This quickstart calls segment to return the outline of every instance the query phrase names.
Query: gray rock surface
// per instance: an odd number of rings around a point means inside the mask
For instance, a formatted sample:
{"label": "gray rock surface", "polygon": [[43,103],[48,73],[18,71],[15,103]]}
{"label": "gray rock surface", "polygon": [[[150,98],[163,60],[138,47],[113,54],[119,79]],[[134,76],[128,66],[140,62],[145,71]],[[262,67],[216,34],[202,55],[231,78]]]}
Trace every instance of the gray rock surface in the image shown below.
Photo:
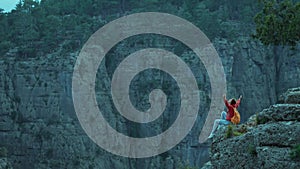
{"label": "gray rock surface", "polygon": [[[300,104],[287,104],[284,101],[284,104],[274,105],[269,108],[264,110],[258,114],[251,117],[248,122],[243,125],[247,128],[246,132],[239,135],[228,138],[227,136],[229,131],[227,126],[220,128],[216,133],[216,137],[214,137],[211,148],[211,160],[212,168],[237,168],[235,169],[243,168],[247,169],[258,168],[266,169],[273,168],[279,169],[296,168],[300,168],[300,161],[291,157],[291,154],[293,147],[300,144]],[[264,123],[259,123],[253,127],[253,123],[256,119],[257,123],[261,121],[265,118]],[[233,131],[240,131],[241,124],[238,126],[234,127]],[[289,90],[289,95],[293,95],[293,91]]]}
{"label": "gray rock surface", "polygon": [[265,108],[262,112],[258,113],[257,118],[259,124],[261,124],[269,122],[284,121],[299,121],[300,119],[300,104],[275,104],[277,105],[272,105],[270,108],[266,109]]}
{"label": "gray rock surface", "polygon": [[205,163],[201,169],[211,169],[212,167],[211,162],[209,161],[206,163]]}
{"label": "gray rock surface", "polygon": [[11,165],[8,161],[6,157],[0,157],[0,169],[13,169],[11,166]]}
{"label": "gray rock surface", "polygon": [[7,147],[0,147],[0,169],[12,169],[12,167],[10,163],[7,158],[8,152],[6,148]]}
{"label": "gray rock surface", "polygon": [[[131,159],[115,156],[105,151],[92,142],[82,129],[75,114],[72,101],[71,89],[72,71],[78,53],[63,55],[57,51],[42,58],[21,59],[17,56],[3,56],[0,60],[0,146],[7,146],[9,159],[15,169],[36,168],[40,169],[47,168],[156,168],[177,168],[182,164],[188,163],[192,166],[200,166],[208,161],[208,147],[204,145],[198,146],[198,139],[210,102],[210,91],[209,78],[206,74],[205,69],[197,59],[189,52],[178,53],[186,61],[194,72],[197,79],[201,96],[201,105],[198,118],[192,130],[183,141],[171,150],[159,156],[143,159]],[[231,43],[225,39],[217,39],[213,42],[222,60],[226,74],[228,89],[228,97],[237,97],[242,94],[244,99],[239,110],[244,121],[253,114],[275,102],[281,91],[293,87],[300,86],[300,59],[299,54],[289,52],[285,50],[275,53],[286,59],[277,61],[282,65],[279,72],[274,65],[273,50],[253,41],[249,38],[242,37]],[[173,43],[168,40],[159,39],[155,42],[145,38],[142,43],[122,44],[108,57],[99,69],[96,94],[99,106],[108,112],[106,116],[112,126],[127,135],[138,136],[145,136],[159,133],[172,124],[172,120],[176,117],[171,114],[167,114],[159,120],[157,124],[152,124],[148,126],[133,125],[118,115],[109,99],[109,88],[110,82],[109,78],[118,62],[122,60],[121,54],[126,55],[138,49],[147,47],[147,43],[159,47],[164,47],[172,51],[176,50]],[[132,89],[148,89],[147,83],[153,80],[150,75],[156,72],[149,72],[139,77],[137,83],[132,85]],[[147,103],[147,97],[143,98],[148,91],[143,90],[139,93],[134,91],[133,103],[139,108],[143,108]],[[176,87],[168,87],[168,84],[173,82],[164,75],[154,75],[162,77],[167,87],[166,91],[173,91]],[[170,112],[176,112],[179,104],[170,105]],[[178,97],[174,95],[169,97],[177,104]]]}
{"label": "gray rock surface", "polygon": [[252,115],[271,105],[275,104],[278,99],[279,95],[286,91],[287,89],[300,86],[300,65],[299,53],[295,51],[289,50],[289,48],[280,48],[264,47],[260,44],[246,37],[242,37],[233,42],[230,42],[225,39],[214,40],[214,44],[222,60],[226,74],[228,88],[228,98],[233,97],[237,98],[241,94],[245,97],[238,111],[241,113],[241,120],[244,122]]}
{"label": "gray rock surface", "polygon": [[291,88],[293,89],[288,89],[288,91],[281,95],[280,96],[278,102],[279,103],[297,104],[300,104],[300,88]]}

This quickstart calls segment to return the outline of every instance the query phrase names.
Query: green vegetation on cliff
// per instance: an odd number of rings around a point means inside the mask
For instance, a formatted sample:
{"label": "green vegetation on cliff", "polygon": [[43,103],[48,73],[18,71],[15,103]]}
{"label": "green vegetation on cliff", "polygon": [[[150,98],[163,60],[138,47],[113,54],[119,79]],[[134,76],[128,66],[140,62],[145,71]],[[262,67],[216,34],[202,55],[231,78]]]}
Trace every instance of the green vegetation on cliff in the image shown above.
{"label": "green vegetation on cliff", "polygon": [[138,12],[164,12],[173,14],[184,18],[190,21],[200,28],[211,39],[218,37],[232,39],[242,35],[249,35],[254,25],[252,21],[253,16],[259,11],[257,0],[242,1],[236,0],[231,0],[230,3],[226,0],[147,0],[143,1],[129,0],[45,0],[38,1],[32,0],[21,0],[14,10],[9,13],[4,13],[2,9],[0,12],[0,56],[12,49],[20,56],[25,57],[34,57],[43,56],[48,53],[52,53],[57,51],[61,54],[78,50],[83,45],[90,35],[106,23],[121,16]]}
{"label": "green vegetation on cliff", "polygon": [[300,160],[300,144],[297,145],[293,147],[291,152],[290,155],[292,159],[296,159]]}
{"label": "green vegetation on cliff", "polygon": [[5,157],[7,157],[7,149],[4,147],[0,147],[0,158]]}
{"label": "green vegetation on cliff", "polygon": [[260,40],[263,44],[268,45],[286,45],[295,46],[300,39],[300,2],[294,2],[294,0],[285,0],[281,1],[273,0],[261,0],[264,7],[255,17],[256,29],[256,33],[254,37]]}
{"label": "green vegetation on cliff", "polygon": [[253,16],[256,26],[256,32],[254,37],[267,45],[296,45],[300,38],[300,2],[295,3],[295,0],[284,0],[280,1],[270,0],[250,0],[246,1],[234,0],[185,0],[181,1],[177,0],[147,0],[143,1],[127,0],[48,0],[34,1],[36,0],[22,0],[17,4],[16,8],[9,13],[5,13],[0,8],[0,56],[6,53],[11,49],[15,49],[19,56],[26,57],[35,57],[58,51],[63,54],[69,52],[79,50],[91,34],[106,23],[117,18],[131,13],[152,11],[159,12],[167,12],[184,18],[190,21],[200,28],[211,39],[218,38],[234,39],[239,36],[247,36],[253,33],[255,26],[254,27]]}

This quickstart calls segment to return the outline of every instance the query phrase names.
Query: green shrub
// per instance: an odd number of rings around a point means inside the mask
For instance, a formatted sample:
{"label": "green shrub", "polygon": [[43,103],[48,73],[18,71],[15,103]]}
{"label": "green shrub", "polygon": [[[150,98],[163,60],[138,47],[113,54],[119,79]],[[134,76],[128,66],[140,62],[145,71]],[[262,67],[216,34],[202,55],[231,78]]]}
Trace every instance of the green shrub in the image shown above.
{"label": "green shrub", "polygon": [[231,138],[233,135],[233,126],[232,125],[228,125],[228,126],[227,130],[225,134],[225,138]]}
{"label": "green shrub", "polygon": [[256,114],[255,117],[255,126],[259,125],[258,124],[258,113],[254,113]]}
{"label": "green shrub", "polygon": [[0,157],[7,157],[7,149],[4,147],[0,147]]}
{"label": "green shrub", "polygon": [[257,156],[257,154],[256,147],[252,144],[250,145],[249,145],[247,150],[249,154],[254,155],[252,156]]}
{"label": "green shrub", "polygon": [[300,160],[300,144],[299,144],[295,146],[294,146],[291,151],[290,156],[292,159],[296,159]]}
{"label": "green shrub", "polygon": [[268,122],[268,119],[265,117],[256,116],[256,121],[258,125],[260,124],[264,124]]}
{"label": "green shrub", "polygon": [[232,125],[228,125],[227,129],[225,133],[225,138],[231,138],[235,136],[240,136],[247,132],[247,127],[246,125],[238,126]]}

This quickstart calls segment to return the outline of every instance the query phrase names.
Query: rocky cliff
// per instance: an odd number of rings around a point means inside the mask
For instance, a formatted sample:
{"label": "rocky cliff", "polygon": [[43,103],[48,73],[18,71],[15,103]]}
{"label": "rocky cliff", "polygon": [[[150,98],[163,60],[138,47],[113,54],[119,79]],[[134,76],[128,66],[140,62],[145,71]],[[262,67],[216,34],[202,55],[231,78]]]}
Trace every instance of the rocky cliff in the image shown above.
{"label": "rocky cliff", "polygon": [[[82,129],[75,114],[72,102],[71,89],[71,82],[73,67],[78,53],[63,54],[58,51],[52,53],[41,58],[22,59],[12,51],[0,58],[0,146],[8,149],[8,159],[14,168],[18,169],[35,168],[122,168],[177,168],[187,163],[192,166],[200,166],[209,159],[207,146],[197,145],[199,134],[203,124],[209,101],[210,90],[209,79],[199,61],[195,61],[190,53],[186,52],[181,53],[182,58],[191,65],[197,78],[202,98],[202,103],[198,118],[191,133],[179,144],[171,150],[157,157],[141,159],[129,159],[113,155],[105,151],[92,142]],[[244,120],[256,112],[275,102],[279,93],[291,87],[300,86],[300,55],[288,49],[278,49],[268,48],[248,38],[240,38],[233,42],[222,39],[218,39],[213,42],[222,60],[226,73],[229,98],[243,93],[244,98],[240,111]],[[154,44],[154,47],[163,47],[175,52],[174,43],[160,39],[156,41],[145,39],[126,44],[120,44],[111,55],[99,69],[97,89],[99,105],[108,113],[106,117],[112,126],[122,133],[133,136],[142,137],[159,133],[172,124],[173,115],[169,114],[164,115],[157,124],[153,124],[149,126],[141,126],[125,121],[118,116],[109,100],[109,96],[106,92],[111,74],[115,67],[124,55],[141,48],[150,47],[146,44]],[[159,79],[151,78],[151,74],[162,77],[164,81],[162,88],[166,88],[166,92],[172,91],[177,86],[167,87],[173,80],[159,72],[146,72],[146,77],[141,76],[132,86],[133,89],[147,89],[147,83],[153,81],[159,85]],[[138,97],[133,97],[133,103],[142,103],[137,106],[148,105],[143,97],[148,90],[143,90],[139,93],[133,93]],[[287,129],[296,129],[294,122],[282,122],[281,125]],[[267,152],[272,151],[277,152],[278,149],[267,149],[262,148],[256,151]],[[174,104],[178,101],[178,97],[171,94],[170,98]],[[171,111],[176,111],[179,105],[175,104],[169,107]],[[261,128],[267,133],[272,128]],[[288,149],[288,147],[280,147],[280,149]],[[280,55],[279,59],[273,55]]]}
{"label": "rocky cliff", "polygon": [[0,147],[0,169],[12,169],[11,164],[8,162],[7,157],[7,149],[3,147]]}
{"label": "rocky cliff", "polygon": [[271,168],[284,169],[293,169],[300,168],[300,103],[300,88],[295,88],[289,90],[281,96],[277,104],[273,105],[257,114],[252,116],[246,123],[236,126],[221,127],[216,133],[216,137],[214,137],[211,147],[211,155],[210,153],[211,160],[204,168],[242,168],[247,169],[258,168],[267,169]]}
{"label": "rocky cliff", "polygon": [[7,159],[8,158],[0,158],[0,169],[12,169],[10,164]]}

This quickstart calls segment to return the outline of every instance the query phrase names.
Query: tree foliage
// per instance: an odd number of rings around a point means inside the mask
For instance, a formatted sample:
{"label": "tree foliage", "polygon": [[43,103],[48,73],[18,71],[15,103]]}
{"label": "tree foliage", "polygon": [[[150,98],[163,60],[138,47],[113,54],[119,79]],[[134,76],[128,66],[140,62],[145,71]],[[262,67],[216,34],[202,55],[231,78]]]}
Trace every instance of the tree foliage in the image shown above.
{"label": "tree foliage", "polygon": [[299,42],[300,38],[300,2],[294,2],[291,0],[278,1],[274,0],[262,0],[263,8],[254,18],[256,25],[256,33],[253,38],[259,39],[263,44],[268,45],[286,45],[295,46]]}
{"label": "tree foliage", "polygon": [[83,45],[90,35],[106,23],[121,16],[132,13],[153,11],[154,12],[164,12],[173,14],[188,20],[198,27],[211,39],[219,37],[233,39],[245,32],[248,33],[247,29],[252,29],[248,24],[256,12],[257,6],[256,0],[241,1],[239,0],[145,0],[141,1],[133,0],[38,0],[20,0],[15,9],[8,13],[4,13],[4,11],[0,9],[0,55],[7,53],[11,48],[18,52],[19,56],[26,57],[34,57],[43,56],[48,53],[52,53],[56,51],[69,52],[78,50]]}
{"label": "tree foliage", "polygon": [[73,51],[81,46],[90,35],[102,25],[105,23],[99,17],[93,18],[96,15],[100,15],[101,11],[92,9],[97,7],[98,4],[94,4],[92,0],[43,0],[39,1],[31,0],[21,0],[16,6],[16,8],[9,13],[4,13],[0,10],[0,22],[1,26],[0,31],[1,38],[0,49],[0,55],[6,52],[10,49],[16,48],[19,55],[23,57],[32,57],[41,56],[47,53],[51,53],[59,48],[66,52]]}

